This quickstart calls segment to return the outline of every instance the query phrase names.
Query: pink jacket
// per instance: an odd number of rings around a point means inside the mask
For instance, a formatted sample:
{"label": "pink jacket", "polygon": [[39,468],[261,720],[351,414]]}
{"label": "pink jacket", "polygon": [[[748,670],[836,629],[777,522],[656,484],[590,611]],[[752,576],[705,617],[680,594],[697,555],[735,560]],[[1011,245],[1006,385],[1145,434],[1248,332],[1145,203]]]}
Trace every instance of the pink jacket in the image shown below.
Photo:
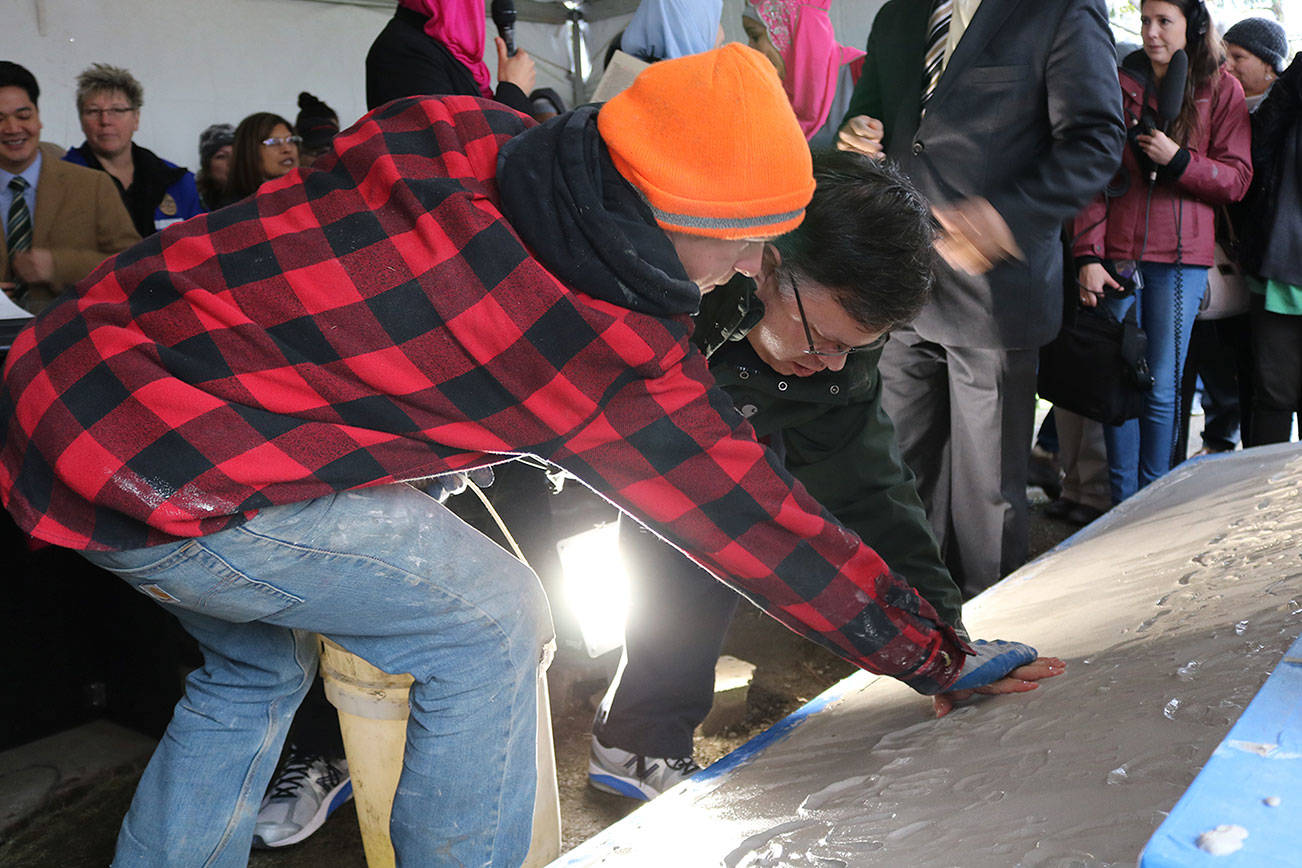
{"label": "pink jacket", "polygon": [[[1129,183],[1123,195],[1109,199],[1101,193],[1073,222],[1073,252],[1077,257],[1093,255],[1101,259],[1132,260],[1210,266],[1213,262],[1216,207],[1242,199],[1252,179],[1249,120],[1240,83],[1231,75],[1222,71],[1215,83],[1197,90],[1198,122],[1190,140],[1152,187],[1150,203],[1148,172],[1142,171],[1133,144],[1125,146],[1121,172]],[[1130,62],[1118,70],[1127,127],[1137,125],[1144,106],[1146,62],[1144,71],[1132,69]],[[1147,103],[1156,110],[1156,94]]]}

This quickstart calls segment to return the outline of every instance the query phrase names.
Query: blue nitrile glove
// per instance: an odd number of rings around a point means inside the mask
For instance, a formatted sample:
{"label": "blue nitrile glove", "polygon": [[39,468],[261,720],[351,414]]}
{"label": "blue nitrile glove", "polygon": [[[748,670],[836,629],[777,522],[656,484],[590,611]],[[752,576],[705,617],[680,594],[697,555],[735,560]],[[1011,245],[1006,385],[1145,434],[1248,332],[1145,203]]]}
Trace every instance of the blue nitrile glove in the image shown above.
{"label": "blue nitrile glove", "polygon": [[1038,656],[1037,649],[1022,643],[1000,640],[975,640],[970,643],[975,650],[975,654],[968,657],[958,679],[945,692],[973,689],[988,685],[1003,678],[1016,668],[1033,662]]}

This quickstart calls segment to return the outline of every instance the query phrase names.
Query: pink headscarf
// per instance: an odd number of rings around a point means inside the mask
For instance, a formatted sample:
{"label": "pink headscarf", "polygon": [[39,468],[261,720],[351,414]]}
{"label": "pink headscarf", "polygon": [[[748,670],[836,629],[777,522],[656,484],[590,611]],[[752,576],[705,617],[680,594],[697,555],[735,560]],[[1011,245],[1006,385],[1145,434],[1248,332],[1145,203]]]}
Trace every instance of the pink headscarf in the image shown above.
{"label": "pink headscarf", "polygon": [[441,43],[464,65],[470,70],[483,96],[492,99],[493,95],[491,74],[483,59],[486,37],[486,12],[483,0],[400,0],[400,5],[427,17],[423,31],[433,39]]}
{"label": "pink headscarf", "polygon": [[828,12],[831,0],[746,0],[767,30],[770,38],[785,63],[784,87],[807,139],[823,128],[836,95],[836,86],[840,67],[864,57],[865,52],[837,44]]}

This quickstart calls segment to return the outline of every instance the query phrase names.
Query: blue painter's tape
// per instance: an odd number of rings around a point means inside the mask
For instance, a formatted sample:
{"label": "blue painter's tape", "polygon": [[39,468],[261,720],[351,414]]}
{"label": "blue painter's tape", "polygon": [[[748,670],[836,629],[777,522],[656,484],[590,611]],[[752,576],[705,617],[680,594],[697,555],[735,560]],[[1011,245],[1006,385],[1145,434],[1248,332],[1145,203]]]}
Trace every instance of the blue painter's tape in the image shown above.
{"label": "blue painter's tape", "polygon": [[809,717],[837,701],[847,694],[861,689],[876,676],[860,669],[847,677],[772,726],[689,779],[682,786],[702,786],[750,761],[772,745],[784,739]]}
{"label": "blue painter's tape", "polygon": [[[1295,642],[1144,849],[1140,862],[1142,868],[1201,866],[1267,866],[1298,865],[1302,853],[1302,751],[1302,638]],[[1239,850],[1216,856],[1199,848],[1198,837],[1221,826],[1238,826],[1248,833]]]}
{"label": "blue painter's tape", "polygon": [[[714,788],[723,776],[756,758],[768,748],[787,737],[811,716],[851,693],[860,690],[877,676],[860,669],[845,678],[766,730],[658,798],[656,802],[694,798]],[[611,826],[600,835],[580,845],[549,864],[548,868],[569,868],[597,863],[605,852],[615,846],[620,826],[639,822],[642,810],[653,810],[657,807],[653,803]]]}

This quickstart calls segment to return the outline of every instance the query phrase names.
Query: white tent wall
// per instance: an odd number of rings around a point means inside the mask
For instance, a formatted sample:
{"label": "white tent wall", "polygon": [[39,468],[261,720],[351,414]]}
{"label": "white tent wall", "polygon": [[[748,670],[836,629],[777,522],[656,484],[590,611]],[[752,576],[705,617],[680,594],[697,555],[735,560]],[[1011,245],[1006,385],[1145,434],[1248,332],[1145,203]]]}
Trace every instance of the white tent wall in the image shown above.
{"label": "white tent wall", "polygon": [[[35,74],[42,89],[43,139],[68,147],[82,142],[73,96],[75,74],[95,61],[128,67],[145,87],[145,104],[136,141],[175,162],[197,168],[197,135],[215,121],[234,123],[254,111],[272,111],[294,120],[298,92],[308,90],[334,107],[345,127],[365,112],[363,61],[372,40],[391,15],[395,3],[316,0],[11,0],[5,0],[5,20],[0,42],[0,57],[21,63]],[[570,25],[519,21],[516,41],[536,57],[539,86],[551,86],[572,104],[573,85],[568,73],[572,48]],[[585,45],[591,63],[585,95],[595,86],[607,46],[628,22],[628,14],[609,15],[603,10],[628,7],[598,0],[585,4]],[[841,42],[862,47],[881,0],[836,2],[830,14]],[[742,0],[724,0],[723,22],[727,40],[745,41],[740,22]],[[488,63],[494,68],[497,61],[489,40]]]}
{"label": "white tent wall", "polygon": [[77,73],[95,61],[128,67],[144,87],[145,101],[136,141],[177,163],[196,169],[198,134],[215,121],[234,123],[254,111],[271,111],[295,120],[298,92],[308,90],[331,104],[346,125],[365,112],[363,61],[370,43],[392,13],[390,9],[282,0],[7,0],[0,57],[21,63],[33,72],[41,86],[42,139],[67,147],[83,141],[75,107],[74,82]]}

